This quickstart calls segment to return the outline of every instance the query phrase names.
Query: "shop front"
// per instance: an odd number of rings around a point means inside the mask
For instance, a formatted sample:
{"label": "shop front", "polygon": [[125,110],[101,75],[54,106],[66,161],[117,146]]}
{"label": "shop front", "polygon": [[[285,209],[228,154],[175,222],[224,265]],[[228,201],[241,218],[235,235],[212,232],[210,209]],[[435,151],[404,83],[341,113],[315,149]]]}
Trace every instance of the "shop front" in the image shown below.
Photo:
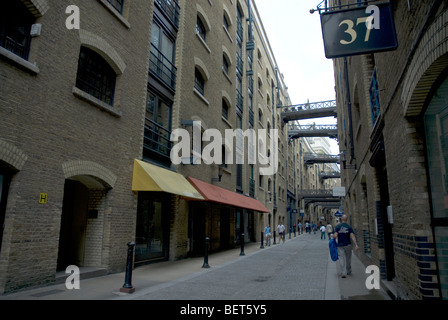
{"label": "shop front", "polygon": [[166,260],[170,259],[170,241],[172,234],[176,230],[172,230],[173,221],[179,218],[176,209],[176,203],[181,198],[188,200],[204,200],[192,185],[181,175],[177,173],[140,160],[134,160],[134,166],[132,191],[138,193],[138,203],[136,227],[135,252],[135,261],[136,265],[148,263],[160,260]]}
{"label": "shop front", "polygon": [[190,255],[197,255],[203,254],[205,247],[205,239],[208,238],[211,252],[228,249],[240,244],[243,233],[245,242],[256,241],[256,235],[255,230],[261,230],[262,226],[255,226],[259,219],[255,219],[256,213],[269,213],[269,211],[260,201],[199,180],[189,177],[188,180],[203,197],[206,202],[191,202],[190,208],[189,231],[189,235]]}

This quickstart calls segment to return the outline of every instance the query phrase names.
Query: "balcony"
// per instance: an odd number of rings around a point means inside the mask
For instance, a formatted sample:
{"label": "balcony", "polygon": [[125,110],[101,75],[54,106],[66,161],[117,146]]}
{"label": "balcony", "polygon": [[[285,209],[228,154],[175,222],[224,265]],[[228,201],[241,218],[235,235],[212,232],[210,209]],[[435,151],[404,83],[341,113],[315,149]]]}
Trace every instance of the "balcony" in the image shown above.
{"label": "balcony", "polygon": [[244,99],[240,91],[237,88],[236,93],[236,105],[238,110],[242,113],[244,109]]}
{"label": "balcony", "polygon": [[255,197],[255,180],[251,178],[250,180],[249,178],[249,196],[253,198]]}
{"label": "balcony", "polygon": [[179,27],[179,22],[180,8],[178,4],[177,0],[156,0],[155,2],[159,7],[162,11],[178,30]]}
{"label": "balcony", "polygon": [[175,90],[176,83],[177,71],[176,67],[172,64],[170,60],[163,55],[161,51],[158,50],[155,46],[151,44],[151,51],[149,71],[153,74],[172,90]]}
{"label": "balcony", "polygon": [[170,156],[172,147],[172,143],[170,140],[171,135],[171,131],[170,131],[151,120],[146,117],[144,136],[144,152],[147,157],[159,159],[162,161],[170,161]]}

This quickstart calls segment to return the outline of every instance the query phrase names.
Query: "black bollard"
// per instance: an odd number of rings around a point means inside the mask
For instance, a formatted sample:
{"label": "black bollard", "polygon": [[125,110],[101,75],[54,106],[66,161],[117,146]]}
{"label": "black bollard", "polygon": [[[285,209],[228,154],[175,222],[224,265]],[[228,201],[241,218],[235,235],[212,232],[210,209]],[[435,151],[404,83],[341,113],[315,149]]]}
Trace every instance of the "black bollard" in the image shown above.
{"label": "black bollard", "polygon": [[264,234],[262,230],[261,233],[261,244],[260,249],[263,249],[264,247]]}
{"label": "black bollard", "polygon": [[126,268],[125,283],[121,289],[120,288],[120,292],[131,294],[135,292],[135,288],[132,285],[132,276],[133,260],[133,256],[135,244],[134,242],[130,242],[126,245],[128,245],[127,264]]}
{"label": "black bollard", "polygon": [[240,256],[245,256],[244,249],[244,238],[245,236],[243,232],[241,235],[241,249]]}
{"label": "black bollard", "polygon": [[208,254],[209,240],[210,240],[207,236],[205,239],[205,245],[204,262],[202,268],[210,268],[209,264],[208,263]]}
{"label": "black bollard", "polygon": [[273,244],[276,245],[276,231],[273,232],[274,236],[272,237],[274,237],[274,241]]}

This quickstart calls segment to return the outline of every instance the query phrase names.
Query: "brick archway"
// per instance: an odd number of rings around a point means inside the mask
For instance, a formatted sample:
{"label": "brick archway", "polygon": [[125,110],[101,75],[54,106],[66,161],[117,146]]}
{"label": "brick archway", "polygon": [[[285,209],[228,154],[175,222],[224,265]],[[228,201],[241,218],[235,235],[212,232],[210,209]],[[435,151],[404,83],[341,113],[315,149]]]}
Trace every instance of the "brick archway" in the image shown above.
{"label": "brick archway", "polygon": [[448,24],[444,23],[448,18],[448,12],[443,12],[430,26],[422,38],[408,69],[406,76],[403,82],[403,89],[401,98],[404,109],[404,115],[408,117],[420,115],[428,97],[434,85],[440,76],[447,67],[448,63],[448,54],[446,50],[448,43],[448,37],[444,36],[448,33]]}
{"label": "brick archway", "polygon": [[111,171],[95,162],[79,160],[73,160],[75,161],[70,161],[63,164],[62,167],[64,174],[65,179],[84,176],[87,177],[91,177],[103,185],[105,189],[110,189],[114,188],[117,180],[117,176],[111,172]]}

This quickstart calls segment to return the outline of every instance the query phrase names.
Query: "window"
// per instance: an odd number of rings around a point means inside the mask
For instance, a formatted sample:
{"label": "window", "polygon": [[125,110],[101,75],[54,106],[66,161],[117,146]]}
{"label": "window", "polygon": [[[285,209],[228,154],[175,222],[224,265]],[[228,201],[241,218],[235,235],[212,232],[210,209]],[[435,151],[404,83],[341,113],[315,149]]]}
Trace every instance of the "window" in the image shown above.
{"label": "window", "polygon": [[224,72],[224,73],[228,75],[229,68],[229,64],[225,56],[223,54],[223,63],[222,68]]}
{"label": "window", "polygon": [[227,120],[228,120],[229,111],[229,107],[226,101],[223,98],[222,103],[222,117]]}
{"label": "window", "polygon": [[81,47],[76,84],[76,87],[102,101],[112,106],[113,102],[116,80],[116,73],[108,63],[96,52],[86,47]]}
{"label": "window", "polygon": [[373,126],[374,126],[380,114],[380,107],[379,94],[377,76],[376,72],[376,68],[375,67],[373,74],[370,86],[369,93],[370,94],[371,110],[372,122]]}
{"label": "window", "polygon": [[172,103],[165,100],[151,92],[148,92],[147,101],[145,121],[144,146],[145,152],[144,156],[149,156],[148,151],[151,151],[153,155],[149,157],[154,158],[154,155],[163,157],[169,159],[172,146],[170,139],[171,135],[172,117]]}
{"label": "window", "polygon": [[154,22],[152,27],[151,44],[150,69],[162,82],[174,90],[176,84],[177,70],[174,65],[175,61],[175,41],[167,35],[159,25]]}
{"label": "window", "polygon": [[124,0],[107,0],[107,2],[111,4],[113,8],[114,8],[121,14],[122,14],[123,8]]}
{"label": "window", "polygon": [[195,71],[195,78],[194,87],[200,94],[204,95],[205,93],[205,81],[203,76],[200,71],[196,68]]}
{"label": "window", "polygon": [[30,33],[32,24],[34,23],[35,19],[30,12],[21,1],[2,1],[2,8],[0,11],[0,46],[22,58],[28,61],[31,39]]}
{"label": "window", "polygon": [[197,21],[196,30],[197,34],[204,40],[204,43],[206,40],[206,29],[202,21],[199,17],[197,17]]}
{"label": "window", "polygon": [[224,14],[223,19],[223,25],[228,32],[229,28],[230,25],[228,21],[226,16]]}

